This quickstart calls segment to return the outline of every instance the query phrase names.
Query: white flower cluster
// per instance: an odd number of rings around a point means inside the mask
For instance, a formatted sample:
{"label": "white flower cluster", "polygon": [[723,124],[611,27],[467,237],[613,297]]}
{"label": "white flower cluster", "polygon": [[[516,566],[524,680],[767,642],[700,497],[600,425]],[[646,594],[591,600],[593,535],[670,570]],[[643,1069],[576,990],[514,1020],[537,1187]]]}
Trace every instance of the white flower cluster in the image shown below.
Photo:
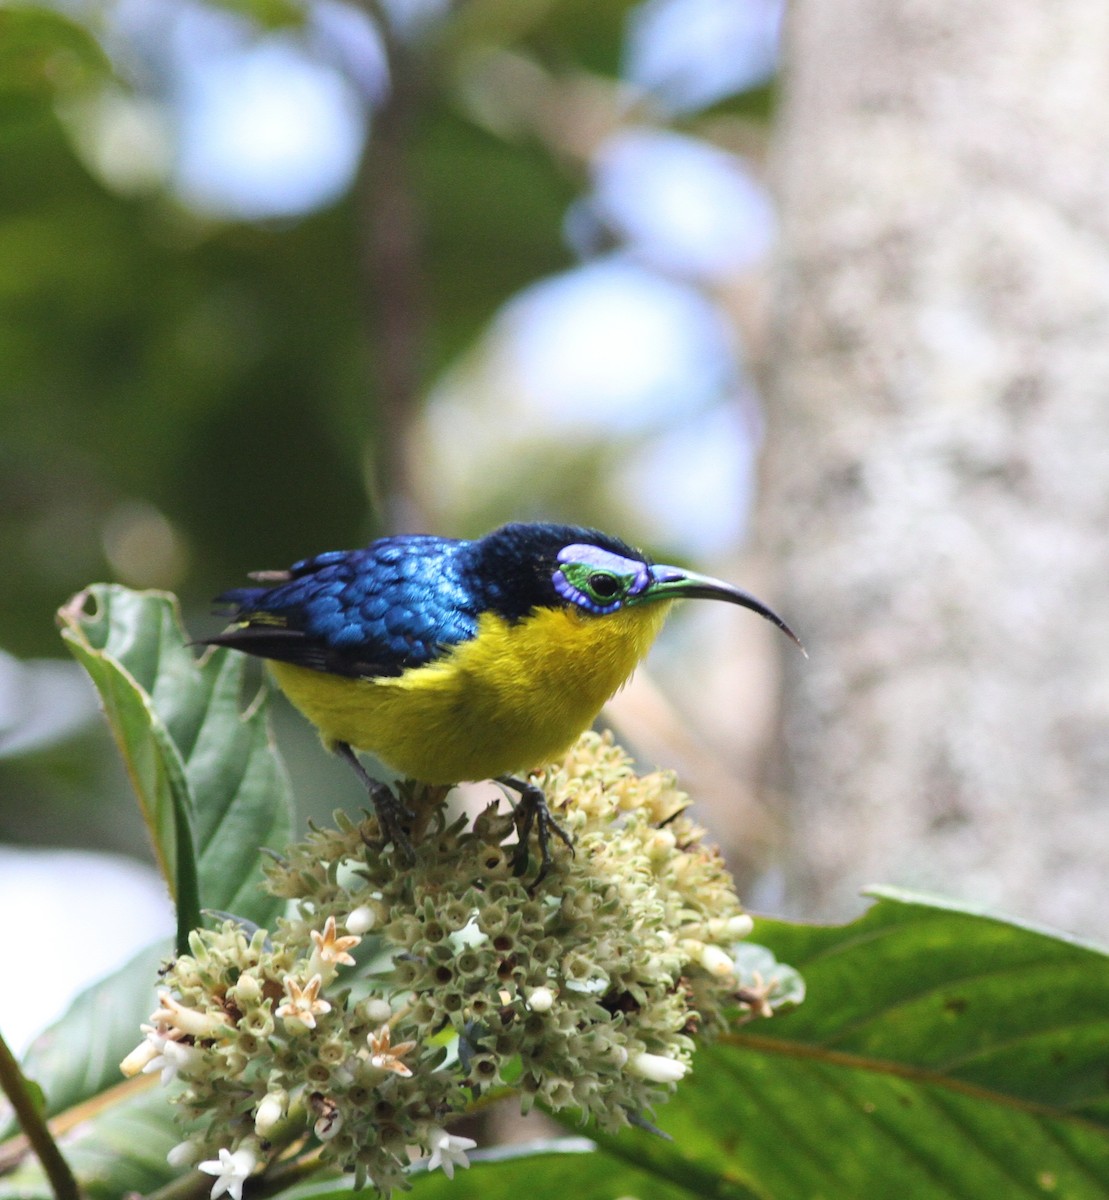
{"label": "white flower cluster", "polygon": [[233,922],[191,935],[190,951],[170,966],[142,1044],[123,1063],[125,1073],[156,1072],[173,1090],[189,1135],[173,1155],[214,1176],[212,1194],[240,1200],[244,1181],[308,1134],[310,1151],[387,1193],[401,1186],[415,1148],[431,1169],[465,1167],[473,1141],[447,1133],[445,1123],[485,1094],[516,1091],[525,1109],[538,1100],[553,1110],[576,1108],[608,1130],[644,1119],[689,1070],[693,1031],[720,1028],[727,1012],[753,1007],[737,976],[731,947],[751,930],[720,858],[683,813],[688,802],[667,773],[636,777],[627,756],[609,740],[586,733],[564,763],[537,778],[559,820],[574,836],[575,853],[559,852],[553,870],[537,889],[513,875],[512,819],[492,808],[472,822],[445,820],[442,792],[409,786],[403,802],[417,814],[414,863],[402,863],[380,845],[374,818],[358,824],[337,813],[337,828],[316,830],[268,870],[270,889],[290,902],[289,916],[272,931],[245,932]]}

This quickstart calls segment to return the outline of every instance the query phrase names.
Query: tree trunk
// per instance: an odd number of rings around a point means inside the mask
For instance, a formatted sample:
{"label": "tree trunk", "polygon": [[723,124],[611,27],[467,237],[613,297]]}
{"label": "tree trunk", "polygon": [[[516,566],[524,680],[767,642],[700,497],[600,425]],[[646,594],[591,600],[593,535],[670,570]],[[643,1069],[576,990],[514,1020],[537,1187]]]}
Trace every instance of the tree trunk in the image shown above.
{"label": "tree trunk", "polygon": [[795,0],[787,34],[786,85],[775,156],[784,230],[775,293],[763,533],[783,576],[776,603],[808,643],[810,660],[786,658],[783,730],[769,783],[786,797],[797,850],[787,874],[788,905],[809,916],[842,916],[863,883],[886,882],[943,892],[1070,927],[1105,932],[1109,877],[1109,6],[1102,0]]}

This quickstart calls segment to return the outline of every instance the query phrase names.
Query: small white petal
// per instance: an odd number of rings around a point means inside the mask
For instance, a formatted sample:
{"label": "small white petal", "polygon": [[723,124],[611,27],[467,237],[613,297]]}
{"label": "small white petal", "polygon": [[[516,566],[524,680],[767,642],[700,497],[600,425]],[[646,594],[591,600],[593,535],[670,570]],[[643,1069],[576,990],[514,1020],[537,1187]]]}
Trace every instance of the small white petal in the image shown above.
{"label": "small white petal", "polygon": [[242,1147],[232,1153],[223,1147],[219,1151],[219,1159],[204,1161],[197,1165],[200,1171],[216,1176],[210,1195],[213,1200],[226,1193],[234,1200],[242,1200],[242,1191],[245,1181],[253,1172],[258,1160],[253,1150],[248,1147]]}
{"label": "small white petal", "polygon": [[676,1082],[682,1079],[688,1070],[687,1065],[674,1059],[664,1056],[643,1052],[629,1059],[627,1066],[631,1072],[653,1082],[664,1083]]}
{"label": "small white petal", "polygon": [[442,1128],[432,1128],[429,1132],[428,1142],[432,1152],[427,1161],[428,1172],[440,1168],[449,1179],[453,1179],[455,1166],[466,1168],[470,1166],[466,1153],[478,1144],[473,1139],[452,1135]]}
{"label": "small white petal", "polygon": [[171,1041],[166,1043],[163,1052],[163,1060],[161,1068],[161,1082],[163,1086],[168,1085],[183,1071],[187,1074],[190,1068],[195,1068],[204,1058],[204,1052],[195,1046]]}

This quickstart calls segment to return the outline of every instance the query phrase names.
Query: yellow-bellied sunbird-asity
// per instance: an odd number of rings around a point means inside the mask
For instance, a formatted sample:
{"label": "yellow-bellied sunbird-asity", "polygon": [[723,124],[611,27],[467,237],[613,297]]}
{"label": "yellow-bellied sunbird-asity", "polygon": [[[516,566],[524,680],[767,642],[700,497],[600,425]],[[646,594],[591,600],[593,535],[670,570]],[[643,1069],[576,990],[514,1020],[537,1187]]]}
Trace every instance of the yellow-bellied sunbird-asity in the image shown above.
{"label": "yellow-bellied sunbird-asity", "polygon": [[283,570],[253,574],[262,586],[227,590],[216,601],[233,606],[232,625],[208,642],[263,657],[291,702],[318,728],[325,744],[350,762],[370,792],[384,837],[411,858],[406,809],[386,786],[371,778],[354,753],[366,750],[399,774],[434,786],[491,778],[519,793],[514,869],[526,871],[530,830],[537,826],[542,878],[551,866],[550,832],[571,843],[551,817],[540,789],[511,774],[548,763],[569,747],[644,658],[676,599],[724,600],[756,611],[797,641],[787,624],[761,601],[727,583],[675,567],[657,564],[615,537],[588,528],[548,523],[513,523],[474,541],[426,535],[387,536],[362,549],[321,553]]}

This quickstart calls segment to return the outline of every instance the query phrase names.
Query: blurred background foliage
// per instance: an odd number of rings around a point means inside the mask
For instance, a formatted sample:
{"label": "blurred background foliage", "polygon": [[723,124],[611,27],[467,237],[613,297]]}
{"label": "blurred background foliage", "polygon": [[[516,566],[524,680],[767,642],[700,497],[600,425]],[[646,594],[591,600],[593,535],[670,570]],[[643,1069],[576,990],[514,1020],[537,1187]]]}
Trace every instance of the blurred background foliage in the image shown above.
{"label": "blurred background foliage", "polygon": [[[409,527],[469,536],[510,518],[559,518],[612,527],[664,557],[735,575],[761,421],[747,360],[757,354],[758,283],[775,222],[760,180],[782,11],[776,0],[365,0],[62,0],[0,7],[0,548],[0,841],[145,851],[125,782],[84,680],[60,656],[53,610],[93,579],[177,591],[191,629],[214,629],[209,597],[256,569]],[[725,763],[740,719],[732,702],[733,621],[678,623],[656,660],[684,701],[701,705]],[[320,752],[310,731],[282,708],[279,733],[307,816],[350,801],[350,780]],[[691,651],[707,666],[695,681],[679,669]]]}

